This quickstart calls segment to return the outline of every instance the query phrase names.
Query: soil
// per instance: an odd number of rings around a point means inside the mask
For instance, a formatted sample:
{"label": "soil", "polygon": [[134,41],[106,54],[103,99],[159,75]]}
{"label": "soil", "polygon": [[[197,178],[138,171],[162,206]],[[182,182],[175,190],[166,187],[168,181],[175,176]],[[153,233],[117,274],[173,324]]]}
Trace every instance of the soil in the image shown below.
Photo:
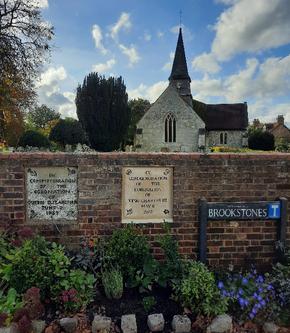
{"label": "soil", "polygon": [[[183,314],[183,308],[169,297],[172,295],[170,289],[160,288],[156,287],[150,294],[146,293],[140,294],[137,289],[126,289],[121,299],[117,300],[110,300],[101,292],[96,296],[94,304],[88,311],[90,321],[92,321],[94,314],[99,313],[111,317],[120,329],[121,325],[121,316],[128,314],[136,314],[138,332],[143,333],[149,332],[147,324],[147,315],[154,313],[162,313],[165,320],[165,327],[163,332],[171,332],[171,322],[174,315],[179,314]],[[147,296],[155,296],[156,303],[149,312],[145,311],[142,303],[142,299]]]}

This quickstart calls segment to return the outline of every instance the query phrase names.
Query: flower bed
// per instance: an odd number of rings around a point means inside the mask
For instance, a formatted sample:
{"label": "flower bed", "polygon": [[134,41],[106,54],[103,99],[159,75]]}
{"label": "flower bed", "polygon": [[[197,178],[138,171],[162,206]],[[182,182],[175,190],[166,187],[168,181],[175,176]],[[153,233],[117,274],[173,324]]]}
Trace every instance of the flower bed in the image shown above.
{"label": "flower bed", "polygon": [[248,330],[244,327],[261,327],[267,321],[273,321],[280,325],[288,326],[290,317],[289,305],[290,301],[290,268],[286,255],[284,264],[277,263],[271,272],[262,275],[253,268],[248,271],[234,271],[214,272],[201,263],[183,258],[179,255],[177,243],[166,224],[164,234],[158,237],[157,241],[164,254],[164,261],[158,262],[153,258],[149,244],[141,229],[130,225],[118,230],[107,240],[83,240],[79,250],[75,252],[69,252],[59,244],[48,242],[43,238],[34,234],[28,227],[16,232],[8,230],[0,238],[0,327],[16,326],[19,333],[28,333],[32,331],[34,320],[44,319],[49,327],[48,333],[59,332],[60,318],[81,316],[82,320],[77,320],[75,330],[90,330],[91,324],[95,315],[108,316],[113,319],[114,328],[121,327],[121,315],[135,314],[140,333],[148,331],[147,316],[154,313],[163,314],[165,321],[164,331],[171,331],[171,322],[174,315],[187,314],[193,323],[192,330],[204,331],[214,317],[227,313],[233,317],[235,330]]}

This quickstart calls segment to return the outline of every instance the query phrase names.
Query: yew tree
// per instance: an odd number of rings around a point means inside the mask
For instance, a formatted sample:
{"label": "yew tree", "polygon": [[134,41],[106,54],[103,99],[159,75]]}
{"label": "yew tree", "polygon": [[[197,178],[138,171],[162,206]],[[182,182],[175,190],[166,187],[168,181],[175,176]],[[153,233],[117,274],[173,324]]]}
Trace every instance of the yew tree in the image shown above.
{"label": "yew tree", "polygon": [[77,114],[82,126],[87,134],[91,147],[99,151],[107,151],[118,150],[123,146],[129,123],[130,115],[130,110],[128,106],[128,96],[126,92],[126,87],[123,81],[122,77],[115,78],[111,76],[107,79],[97,73],[90,73],[84,80],[82,85],[77,88],[76,100]]}

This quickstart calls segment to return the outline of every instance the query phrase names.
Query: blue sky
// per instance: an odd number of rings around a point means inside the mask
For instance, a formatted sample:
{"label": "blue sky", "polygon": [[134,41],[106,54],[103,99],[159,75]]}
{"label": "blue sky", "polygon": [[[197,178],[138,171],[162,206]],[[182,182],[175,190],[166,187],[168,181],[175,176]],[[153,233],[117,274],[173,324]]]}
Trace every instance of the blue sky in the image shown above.
{"label": "blue sky", "polygon": [[46,64],[38,82],[39,103],[44,103],[54,108],[64,116],[75,116],[74,96],[77,85],[93,70],[105,75],[123,76],[130,98],[144,97],[154,102],[167,85],[176,44],[179,25],[179,12],[182,11],[182,23],[185,47],[189,72],[192,80],[192,94],[194,98],[209,103],[231,103],[248,101],[249,119],[259,118],[263,121],[274,121],[278,114],[284,114],[286,122],[290,125],[290,0],[145,0],[40,0],[44,18],[55,27],[55,35],[50,62]]}

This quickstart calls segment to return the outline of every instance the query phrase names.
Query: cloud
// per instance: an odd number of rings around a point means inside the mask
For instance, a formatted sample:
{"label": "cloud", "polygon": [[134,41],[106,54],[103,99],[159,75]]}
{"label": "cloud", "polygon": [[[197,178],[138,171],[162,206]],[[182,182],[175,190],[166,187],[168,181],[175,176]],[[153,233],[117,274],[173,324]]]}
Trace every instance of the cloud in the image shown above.
{"label": "cloud", "polygon": [[221,68],[218,63],[214,57],[211,53],[202,53],[202,54],[196,57],[192,60],[192,68],[197,71],[200,71],[206,73],[211,73],[213,74],[219,72]]}
{"label": "cloud", "polygon": [[32,0],[31,3],[33,5],[39,8],[48,8],[49,6],[48,0]]}
{"label": "cloud", "polygon": [[289,1],[285,0],[273,0],[269,1],[261,0],[247,0],[227,1],[223,0],[222,3],[231,4],[220,16],[214,27],[216,35],[212,44],[212,52],[219,61],[223,61],[228,60],[236,54],[243,52],[258,52],[264,50],[281,46],[290,43],[290,10]]}
{"label": "cloud", "polygon": [[251,99],[256,101],[276,98],[282,96],[287,96],[290,89],[290,53],[288,56],[279,58],[280,57],[272,57],[260,62],[255,58],[251,58],[247,59],[245,66],[237,72],[222,79],[214,79],[206,75],[200,80],[193,80],[191,85],[195,98],[203,100],[207,102],[213,97],[218,97],[224,100],[222,102],[242,102]]}
{"label": "cloud", "polygon": [[[193,39],[193,35],[191,31],[184,25],[182,24],[181,26],[183,34],[184,37],[189,41]],[[173,26],[170,30],[172,33],[177,34],[179,33],[180,25],[175,25],[177,26]]]}
{"label": "cloud", "polygon": [[45,104],[59,112],[60,112],[63,117],[69,116],[72,117],[76,117],[75,106],[74,99],[76,95],[71,92],[61,92],[60,84],[65,81],[68,77],[66,70],[62,65],[58,67],[51,67],[41,74],[40,79],[36,84],[38,95],[38,99],[40,104]]}
{"label": "cloud", "polygon": [[96,64],[92,66],[93,71],[100,73],[102,73],[106,72],[112,68],[116,63],[116,61],[115,59],[111,59],[106,62],[107,63],[102,63]]}
{"label": "cloud", "polygon": [[159,30],[158,32],[157,30],[157,36],[158,38],[162,38],[164,36],[164,32],[163,32]]}
{"label": "cloud", "polygon": [[44,73],[42,73],[40,77],[40,81],[36,83],[37,88],[38,87],[44,87],[45,89],[46,95],[48,96],[56,92],[57,90],[58,82],[61,81],[65,80],[67,78],[67,74],[65,68],[61,66],[57,68],[52,67],[47,69]]}
{"label": "cloud", "polygon": [[194,99],[200,100],[204,102],[211,102],[212,97],[218,97],[223,96],[224,90],[223,84],[221,80],[222,79],[215,79],[211,78],[207,75],[206,75],[200,80],[192,80],[191,84],[191,88],[193,96]]}
{"label": "cloud", "polygon": [[94,24],[91,31],[92,35],[93,38],[95,43],[95,47],[100,50],[103,54],[107,54],[108,51],[105,48],[102,43],[102,39],[103,39],[101,28],[96,24]]}
{"label": "cloud", "polygon": [[156,101],[156,100],[166,88],[168,85],[168,81],[160,81],[150,86],[147,86],[142,83],[136,88],[131,90],[128,90],[128,94],[130,99],[139,98],[143,98],[148,99],[151,103]]}
{"label": "cloud", "polygon": [[167,63],[166,62],[162,68],[163,71],[167,71],[166,72],[171,70],[173,62],[174,56],[174,52],[170,52],[170,56],[169,54],[170,59]]}
{"label": "cloud", "polygon": [[113,40],[114,39],[116,42],[118,39],[118,35],[121,30],[128,30],[131,28],[132,24],[130,20],[130,14],[125,12],[122,12],[118,20],[110,29],[110,34]]}
{"label": "cloud", "polygon": [[149,33],[145,32],[144,35],[144,40],[148,42],[151,41],[152,37]]}
{"label": "cloud", "polygon": [[226,94],[228,101],[239,99],[243,99],[252,97],[255,98],[272,98],[280,96],[287,95],[290,89],[290,55],[281,58],[277,57],[273,57],[266,59],[263,63],[259,63],[257,59],[253,58],[247,60],[246,67],[237,73],[228,77],[224,83],[227,90]]}
{"label": "cloud", "polygon": [[129,47],[124,46],[123,44],[119,44],[119,48],[121,49],[122,53],[128,57],[129,61],[129,66],[132,66],[140,61],[141,58],[140,57],[136,48],[132,45]]}

